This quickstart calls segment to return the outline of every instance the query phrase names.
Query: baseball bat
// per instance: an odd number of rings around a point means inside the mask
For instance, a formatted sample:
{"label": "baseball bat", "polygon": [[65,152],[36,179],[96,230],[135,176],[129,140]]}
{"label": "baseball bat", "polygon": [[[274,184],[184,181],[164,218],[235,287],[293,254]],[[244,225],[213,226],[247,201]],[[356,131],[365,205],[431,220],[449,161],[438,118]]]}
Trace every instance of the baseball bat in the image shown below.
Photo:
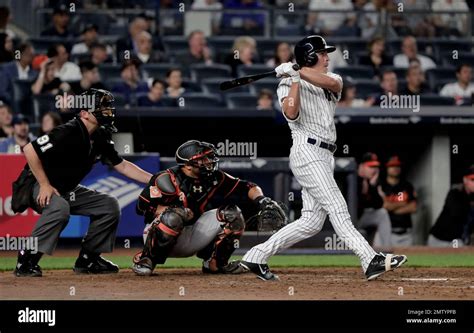
{"label": "baseball bat", "polygon": [[[223,91],[231,89],[254,82],[263,78],[276,75],[276,74],[275,70],[274,70],[262,73],[243,77],[232,80],[222,82],[220,85],[220,90]],[[297,71],[301,68],[298,64],[293,64],[292,68]]]}

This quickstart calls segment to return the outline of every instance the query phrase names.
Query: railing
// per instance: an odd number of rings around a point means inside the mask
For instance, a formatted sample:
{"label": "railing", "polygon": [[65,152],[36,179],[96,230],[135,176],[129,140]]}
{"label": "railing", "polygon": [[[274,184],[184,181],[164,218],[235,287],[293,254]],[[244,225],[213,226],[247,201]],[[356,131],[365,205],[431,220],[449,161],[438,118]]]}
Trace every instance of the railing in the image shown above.
{"label": "railing", "polygon": [[[437,29],[437,37],[446,37],[448,33],[454,37],[453,30],[459,29],[459,38],[473,38],[473,13],[460,11],[446,12],[436,12],[425,10],[394,12],[384,10],[380,11],[337,11],[333,10],[315,11],[310,11],[306,9],[295,9],[295,10],[272,8],[245,10],[235,9],[213,10],[191,10],[188,6],[181,9],[114,9],[100,10],[100,14],[107,16],[110,21],[117,29],[105,32],[100,30],[101,34],[115,34],[119,32],[126,33],[129,19],[144,12],[148,15],[155,18],[155,25],[151,31],[168,36],[185,36],[194,27],[204,29],[210,35],[242,35],[246,34],[270,38],[281,37],[282,35],[293,36],[305,35],[304,27],[312,15],[317,15],[321,18],[342,15],[348,18],[355,17],[357,21],[355,27],[362,30],[362,37],[375,34],[390,38],[415,32],[416,22],[420,20],[432,20],[436,17],[448,25],[443,29]],[[263,27],[259,27],[245,31],[245,29],[226,29],[233,24],[226,20],[237,13],[247,18],[263,18]],[[40,8],[36,10],[34,30],[37,35],[50,23],[51,9]],[[348,36],[349,31],[338,31],[338,29],[325,29],[325,22],[321,19],[315,23],[316,31],[334,36]],[[72,23],[78,24],[77,19],[80,15],[91,15],[99,13],[95,10],[78,9],[71,15]],[[372,32],[366,25],[366,19],[373,20],[375,25]],[[430,37],[429,33],[422,35]],[[234,23],[238,26],[238,20]]]}

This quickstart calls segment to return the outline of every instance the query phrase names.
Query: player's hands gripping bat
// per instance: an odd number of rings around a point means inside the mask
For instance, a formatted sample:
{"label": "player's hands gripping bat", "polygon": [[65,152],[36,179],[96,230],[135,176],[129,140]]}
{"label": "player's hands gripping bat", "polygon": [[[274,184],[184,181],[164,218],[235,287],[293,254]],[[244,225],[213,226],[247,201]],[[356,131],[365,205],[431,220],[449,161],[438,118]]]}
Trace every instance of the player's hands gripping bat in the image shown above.
{"label": "player's hands gripping bat", "polygon": [[[224,91],[231,89],[254,82],[263,78],[272,76],[277,75],[277,77],[283,76],[289,74],[281,72],[280,76],[276,69],[282,65],[280,65],[274,70],[267,72],[262,73],[243,77],[228,81],[225,81],[220,84],[220,90]],[[296,72],[300,69],[298,64],[291,64],[292,69]]]}

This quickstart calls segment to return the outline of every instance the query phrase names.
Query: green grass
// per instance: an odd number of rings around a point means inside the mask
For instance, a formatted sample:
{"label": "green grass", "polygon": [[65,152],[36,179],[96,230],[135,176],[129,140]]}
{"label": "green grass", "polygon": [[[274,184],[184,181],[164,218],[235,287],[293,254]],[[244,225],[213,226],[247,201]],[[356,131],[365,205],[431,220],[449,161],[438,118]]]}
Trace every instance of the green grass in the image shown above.
{"label": "green grass", "polygon": [[[273,267],[359,267],[359,261],[357,257],[353,255],[278,255],[271,258],[269,264]],[[466,253],[458,254],[417,254],[409,255],[407,266],[416,267],[474,267],[474,255]],[[71,269],[76,258],[74,257],[55,257],[47,256],[42,259],[40,264],[43,269]],[[163,267],[168,268],[201,268],[201,260],[195,257],[190,258],[169,258]],[[120,256],[108,255],[107,258],[111,260],[122,268],[129,268],[131,265],[131,257],[127,256]],[[7,258],[0,258],[0,271],[13,270],[16,262],[16,258],[11,257]],[[241,259],[237,256],[232,259]]]}

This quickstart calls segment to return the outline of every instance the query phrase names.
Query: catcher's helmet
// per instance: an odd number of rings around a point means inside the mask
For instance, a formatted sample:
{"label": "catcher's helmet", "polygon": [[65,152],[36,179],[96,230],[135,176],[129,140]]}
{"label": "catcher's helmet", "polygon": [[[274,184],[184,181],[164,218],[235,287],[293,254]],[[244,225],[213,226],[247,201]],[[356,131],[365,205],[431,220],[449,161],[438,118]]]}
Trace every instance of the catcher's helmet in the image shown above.
{"label": "catcher's helmet", "polygon": [[309,67],[313,66],[317,63],[318,59],[317,53],[322,52],[326,52],[330,53],[335,51],[337,49],[333,46],[328,46],[324,38],[318,35],[313,35],[304,38],[297,43],[294,51],[297,64],[301,67],[305,66]]}
{"label": "catcher's helmet", "polygon": [[81,94],[81,96],[85,96],[89,98],[86,98],[87,108],[82,108],[93,114],[96,118],[99,124],[108,130],[114,133],[118,131],[114,125],[115,114],[114,97],[108,90],[91,88]]}
{"label": "catcher's helmet", "polygon": [[179,146],[175,154],[177,165],[190,165],[199,168],[201,176],[212,176],[212,174],[218,170],[218,163],[219,159],[218,157],[217,150],[213,144],[208,143],[195,140],[190,140]]}

